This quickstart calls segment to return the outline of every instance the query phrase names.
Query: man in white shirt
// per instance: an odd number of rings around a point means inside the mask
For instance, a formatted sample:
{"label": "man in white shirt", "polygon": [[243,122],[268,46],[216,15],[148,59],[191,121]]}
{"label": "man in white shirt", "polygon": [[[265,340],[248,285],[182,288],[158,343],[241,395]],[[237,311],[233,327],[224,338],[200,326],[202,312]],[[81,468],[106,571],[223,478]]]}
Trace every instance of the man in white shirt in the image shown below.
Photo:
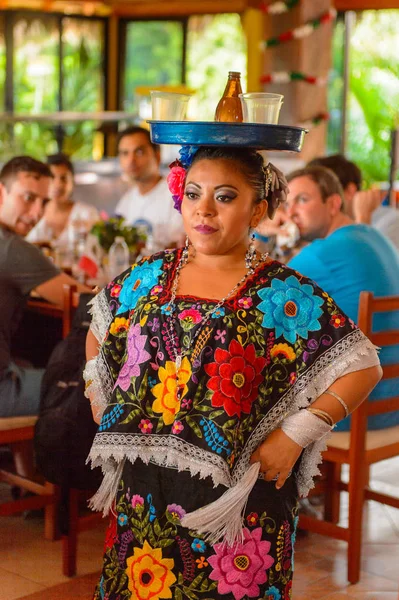
{"label": "man in white shirt", "polygon": [[399,210],[389,206],[384,206],[381,204],[386,194],[377,189],[365,190],[361,190],[362,180],[362,175],[358,166],[353,162],[347,159],[342,155],[338,154],[317,158],[309,162],[307,166],[322,166],[331,169],[339,179],[344,191],[344,196],[345,212],[357,223],[361,223],[371,225],[392,242],[399,249]]}
{"label": "man in white shirt", "polygon": [[160,175],[160,147],[151,142],[150,135],[146,129],[139,127],[131,127],[120,134],[118,142],[118,153],[122,170],[134,183],[133,187],[125,193],[119,202],[115,210],[116,214],[123,216],[129,224],[139,226],[146,226],[149,233],[153,235],[156,246],[162,249],[171,244],[180,243],[183,236],[183,225],[181,215],[174,209],[173,202],[166,180]]}

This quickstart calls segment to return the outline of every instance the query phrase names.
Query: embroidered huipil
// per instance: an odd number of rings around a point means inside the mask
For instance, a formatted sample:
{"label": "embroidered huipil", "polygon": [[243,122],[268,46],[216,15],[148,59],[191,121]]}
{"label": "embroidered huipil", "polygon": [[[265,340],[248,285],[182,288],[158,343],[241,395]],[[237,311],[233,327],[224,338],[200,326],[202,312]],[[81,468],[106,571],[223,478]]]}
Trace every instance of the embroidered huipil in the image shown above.
{"label": "embroidered huipil", "polygon": [[[241,542],[232,547],[222,543],[207,544],[202,537],[180,525],[184,515],[218,499],[226,489],[236,485],[248,471],[251,454],[284,417],[311,403],[341,375],[379,364],[373,345],[316,284],[280,263],[271,261],[260,265],[252,277],[203,324],[202,316],[219,301],[189,296],[177,296],[173,328],[169,327],[171,286],[182,251],[166,251],[143,260],[108,285],[92,302],[92,330],[100,344],[99,354],[87,370],[102,419],[89,456],[93,466],[102,465],[105,480],[93,500],[93,507],[106,510],[114,506],[106,544],[103,572],[95,598],[195,598],[199,590],[207,598],[260,598],[289,598],[291,583],[298,494],[305,495],[312,483],[324,444],[316,443],[306,449],[283,488],[277,492],[273,482],[257,481],[248,499]],[[175,347],[185,355],[177,372]]]}

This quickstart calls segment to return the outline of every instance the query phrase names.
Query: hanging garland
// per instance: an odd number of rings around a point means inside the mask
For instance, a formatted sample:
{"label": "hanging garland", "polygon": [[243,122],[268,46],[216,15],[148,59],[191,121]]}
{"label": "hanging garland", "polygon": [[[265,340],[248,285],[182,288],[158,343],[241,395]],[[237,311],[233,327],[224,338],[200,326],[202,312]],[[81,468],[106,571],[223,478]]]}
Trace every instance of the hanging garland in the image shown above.
{"label": "hanging garland", "polygon": [[311,35],[313,31],[323,24],[325,24],[334,20],[336,16],[336,10],[332,8],[320,17],[312,20],[307,23],[292,30],[284,32],[278,36],[261,42],[262,48],[265,47],[267,48],[279,45],[294,39],[302,39]]}
{"label": "hanging garland", "polygon": [[264,84],[277,83],[275,84],[288,83],[294,81],[300,81],[319,86],[324,86],[327,82],[327,78],[323,77],[318,77],[307,75],[303,73],[295,71],[288,72],[284,71],[276,71],[271,73],[262,75],[260,78],[260,82]]}
{"label": "hanging garland", "polygon": [[288,0],[284,1],[277,1],[270,4],[265,4],[267,3],[262,2],[257,8],[263,12],[274,15],[282,14],[291,10],[297,3],[298,5],[299,0]]}
{"label": "hanging garland", "polygon": [[321,112],[313,118],[297,125],[299,127],[307,129],[311,129],[321,123],[329,120],[330,116],[328,112]]}

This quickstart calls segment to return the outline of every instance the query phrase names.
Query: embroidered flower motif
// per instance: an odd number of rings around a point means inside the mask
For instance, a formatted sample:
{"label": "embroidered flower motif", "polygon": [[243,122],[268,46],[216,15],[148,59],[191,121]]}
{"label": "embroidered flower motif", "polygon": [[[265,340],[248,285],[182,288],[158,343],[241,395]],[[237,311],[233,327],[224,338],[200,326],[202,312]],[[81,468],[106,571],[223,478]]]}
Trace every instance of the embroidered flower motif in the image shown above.
{"label": "embroidered flower motif", "polygon": [[119,284],[115,284],[111,289],[110,293],[111,297],[117,298],[119,295],[122,288],[123,287]]}
{"label": "embroidered flower motif", "polygon": [[128,319],[124,318],[120,318],[116,317],[110,327],[110,333],[115,336],[124,332],[127,331],[129,322]]}
{"label": "embroidered flower motif", "polygon": [[246,518],[248,525],[253,526],[255,526],[258,522],[259,518],[257,513],[251,512]]}
{"label": "embroidered flower motif", "polygon": [[265,595],[262,600],[281,600],[281,595],[278,589],[275,586],[271,586],[265,593]]}
{"label": "embroidered flower motif", "polygon": [[142,419],[138,425],[138,426],[142,433],[147,434],[151,433],[153,428],[153,425],[150,420],[146,419]]}
{"label": "embroidered flower motif", "polygon": [[211,317],[214,318],[216,318],[225,316],[225,311],[224,307],[218,307],[212,314],[211,312]]}
{"label": "embroidered flower motif", "polygon": [[158,284],[151,289],[151,295],[156,295],[162,292],[163,290],[163,286]]}
{"label": "embroidered flower motif", "polygon": [[180,167],[177,160],[174,165],[170,169],[170,171],[167,177],[167,182],[170,193],[171,192],[174,203],[174,208],[180,212],[181,212],[181,205],[183,200],[184,194],[184,184],[186,175],[186,171],[181,165]]}
{"label": "embroidered flower motif", "polygon": [[158,330],[160,326],[160,322],[158,317],[154,317],[151,321],[148,321],[148,324],[151,329],[151,330],[154,334]]}
{"label": "embroidered flower motif", "polygon": [[182,430],[183,432],[184,427],[183,423],[180,421],[176,421],[173,423],[172,430],[172,434],[179,434]]}
{"label": "embroidered flower motif", "polygon": [[193,308],[189,308],[191,309],[186,309],[179,313],[178,316],[181,325],[184,331],[188,331],[198,323],[201,322],[202,318],[201,313],[197,310]]}
{"label": "embroidered flower motif", "polygon": [[318,319],[322,314],[321,306],[325,301],[314,294],[314,288],[309,284],[301,284],[295,276],[291,275],[284,281],[274,278],[269,288],[264,288],[257,292],[262,301],[258,306],[259,310],[264,314],[261,326],[271,329],[275,329],[276,338],[283,336],[289,343],[295,343],[297,336],[307,339],[309,331],[320,330],[321,326]]}
{"label": "embroidered flower motif", "polygon": [[115,543],[117,539],[117,518],[115,513],[111,512],[109,523],[108,527],[106,531],[104,547],[104,553],[108,548],[112,548]]}
{"label": "embroidered flower motif", "polygon": [[189,410],[191,408],[192,404],[192,400],[190,399],[183,399],[181,403],[181,408],[187,410]]}
{"label": "embroidered flower motif", "polygon": [[297,376],[296,372],[291,372],[289,375],[289,382],[292,386],[296,381],[297,379]]}
{"label": "embroidered flower motif", "polygon": [[221,595],[233,593],[235,600],[241,600],[246,595],[250,598],[259,598],[259,585],[267,582],[267,570],[273,565],[274,560],[268,553],[271,545],[269,541],[261,541],[262,530],[260,527],[251,532],[245,527],[243,531],[245,541],[229,546],[220,542],[214,546],[215,554],[209,557],[208,561],[213,569],[209,577],[213,580],[218,582],[218,593]]}
{"label": "embroidered flower motif", "polygon": [[152,548],[145,540],[142,548],[134,547],[134,553],[132,557],[127,558],[127,564],[126,573],[129,581],[128,586],[134,600],[155,600],[172,598],[171,585],[177,580],[172,571],[174,564],[174,559],[163,558],[161,548]]}
{"label": "embroidered flower motif", "polygon": [[197,567],[199,569],[201,569],[207,567],[209,563],[206,560],[204,556],[202,556],[198,559],[196,559]]}
{"label": "embroidered flower motif", "polygon": [[186,515],[186,511],[179,505],[178,505],[174,503],[167,506],[167,510],[171,515],[171,516],[180,520]]}
{"label": "embroidered flower motif", "polygon": [[192,543],[191,546],[194,552],[205,552],[206,548],[206,545],[204,541],[197,538],[195,538]]}
{"label": "embroidered flower motif", "polygon": [[156,399],[153,403],[152,410],[157,413],[161,413],[165,425],[170,425],[175,421],[175,417],[180,409],[180,401],[177,396],[177,387],[182,388],[182,397],[186,394],[188,390],[187,383],[190,379],[192,374],[190,360],[186,357],[184,357],[178,372],[179,380],[177,381],[176,363],[167,360],[164,367],[160,367],[158,371],[160,382],[152,388],[152,392]]}
{"label": "embroidered flower motif", "polygon": [[118,386],[126,392],[130,386],[132,377],[138,377],[140,374],[140,369],[139,365],[150,359],[150,354],[144,348],[147,338],[145,335],[141,335],[141,331],[140,324],[138,323],[130,328],[127,337],[127,358],[120,371],[115,386]]}
{"label": "embroidered flower motif", "polygon": [[217,329],[215,337],[215,340],[220,340],[223,345],[225,342],[225,337],[227,333],[227,330],[221,330]]}
{"label": "embroidered flower motif", "polygon": [[262,357],[256,357],[254,344],[250,344],[245,348],[235,340],[231,340],[228,351],[218,347],[215,352],[215,362],[205,365],[205,372],[212,377],[207,381],[207,387],[214,392],[211,400],[212,406],[217,407],[223,406],[229,417],[243,413],[249,413],[253,402],[257,396],[258,388],[263,379],[261,374],[267,360]]}
{"label": "embroidered flower motif", "polygon": [[253,304],[253,301],[251,297],[243,297],[238,300],[238,305],[242,308],[246,309],[250,308]]}
{"label": "embroidered flower motif", "polygon": [[273,346],[270,351],[270,356],[273,358],[284,358],[291,362],[295,360],[296,356],[295,352],[292,347],[285,343],[280,343]]}
{"label": "embroidered flower motif", "polygon": [[136,509],[144,506],[144,500],[140,495],[136,494],[132,496],[131,502],[133,509]]}
{"label": "embroidered flower motif", "polygon": [[161,313],[164,314],[168,315],[172,314],[173,310],[172,306],[168,303],[161,306]]}
{"label": "embroidered flower motif", "polygon": [[284,589],[284,593],[283,600],[291,600],[292,596],[292,580],[288,581]]}
{"label": "embroidered flower motif", "polygon": [[135,308],[139,299],[147,294],[157,282],[162,273],[162,258],[150,263],[146,261],[132,270],[129,276],[124,280],[119,297],[121,304],[116,314],[118,314]]}
{"label": "embroidered flower motif", "polygon": [[118,516],[118,522],[120,526],[123,526],[127,524],[128,522],[128,518],[126,514],[122,513]]}
{"label": "embroidered flower motif", "polygon": [[330,325],[337,329],[344,326],[346,319],[343,315],[339,314],[335,314],[337,315],[333,315],[330,320]]}

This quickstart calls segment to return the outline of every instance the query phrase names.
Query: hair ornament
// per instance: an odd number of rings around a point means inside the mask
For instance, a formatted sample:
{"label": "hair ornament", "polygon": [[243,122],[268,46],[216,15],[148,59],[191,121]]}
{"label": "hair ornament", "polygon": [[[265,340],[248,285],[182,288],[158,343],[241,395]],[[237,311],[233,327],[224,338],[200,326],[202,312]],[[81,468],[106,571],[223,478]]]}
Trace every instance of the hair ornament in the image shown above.
{"label": "hair ornament", "polygon": [[285,202],[289,191],[288,183],[283,173],[276,166],[269,162],[265,168],[264,166],[265,180],[265,196],[268,202],[268,214],[269,218],[273,217],[275,212],[280,205]]}
{"label": "hair ornament", "polygon": [[169,190],[171,193],[174,204],[174,208],[181,213],[181,206],[184,195],[184,186],[187,169],[191,166],[194,156],[198,149],[198,146],[189,145],[180,147],[179,154],[179,158],[174,161],[169,165],[170,171],[167,177],[167,182]]}

